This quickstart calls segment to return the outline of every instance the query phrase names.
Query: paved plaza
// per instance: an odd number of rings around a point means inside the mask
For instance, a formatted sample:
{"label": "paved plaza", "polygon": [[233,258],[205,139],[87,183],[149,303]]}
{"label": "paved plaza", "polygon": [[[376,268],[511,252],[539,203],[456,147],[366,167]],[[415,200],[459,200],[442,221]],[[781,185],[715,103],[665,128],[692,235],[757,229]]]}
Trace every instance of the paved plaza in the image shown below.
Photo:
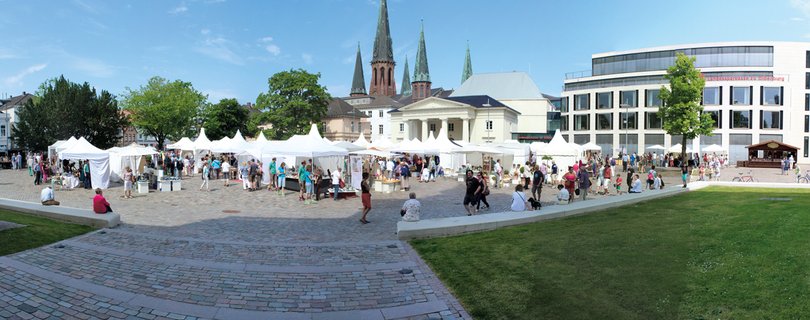
{"label": "paved plaza", "polygon": [[[221,181],[212,181],[212,192],[198,191],[200,177],[184,179],[184,190],[177,192],[154,192],[123,200],[121,185],[114,185],[104,193],[125,224],[118,228],[101,230],[55,244],[0,258],[0,318],[47,319],[119,318],[124,319],[193,319],[197,318],[250,319],[469,319],[468,314],[406,242],[398,241],[395,233],[401,205],[407,197],[407,191],[373,195],[373,209],[368,218],[372,223],[364,225],[359,222],[361,204],[359,198],[337,201],[327,199],[308,206],[297,200],[297,194],[289,190],[286,198],[267,191],[245,192],[239,184],[224,188]],[[412,189],[422,203],[422,219],[463,216],[463,183],[448,178],[429,184],[412,183]],[[0,195],[5,198],[37,202],[42,186],[34,186],[27,172],[2,170],[0,174]],[[93,192],[82,189],[63,191],[57,189],[55,197],[67,207],[90,208]],[[492,208],[481,213],[508,211],[511,189],[493,189],[489,201]],[[791,182],[795,176],[780,176],[778,170],[755,169],[751,172],[762,182]],[[668,187],[678,187],[679,177],[677,171],[664,171]],[[724,171],[722,182],[749,170],[732,168]],[[543,202],[552,203],[556,190],[547,185],[543,192]]]}

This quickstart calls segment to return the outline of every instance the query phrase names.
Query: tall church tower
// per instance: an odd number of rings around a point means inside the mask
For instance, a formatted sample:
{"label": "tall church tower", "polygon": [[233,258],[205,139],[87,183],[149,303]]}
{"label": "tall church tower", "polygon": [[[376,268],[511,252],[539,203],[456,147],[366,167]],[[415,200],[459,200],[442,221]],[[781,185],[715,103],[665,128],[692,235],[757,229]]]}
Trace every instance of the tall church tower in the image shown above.
{"label": "tall church tower", "polygon": [[365,82],[364,77],[362,65],[362,60],[361,56],[359,42],[358,44],[355,68],[352,84],[350,95],[352,97],[361,96],[365,96],[366,94]]}
{"label": "tall church tower", "polygon": [[396,95],[396,85],[394,75],[395,62],[393,56],[392,43],[388,21],[387,4],[387,0],[381,0],[380,12],[374,45],[373,58],[371,62],[372,72],[369,95],[383,95],[392,96]]}
{"label": "tall church tower", "polygon": [[473,73],[471,63],[470,51],[469,47],[469,43],[467,43],[467,47],[465,61],[461,80],[461,84],[463,84]]}
{"label": "tall church tower", "polygon": [[402,85],[400,94],[403,96],[406,96],[411,94],[411,86],[407,84],[411,83],[410,79],[409,70],[409,66],[407,57],[406,55],[402,81]]}
{"label": "tall church tower", "polygon": [[414,102],[429,97],[431,94],[431,83],[427,59],[424,34],[424,27],[422,23],[420,34],[420,38],[418,46],[412,83],[412,98]]}

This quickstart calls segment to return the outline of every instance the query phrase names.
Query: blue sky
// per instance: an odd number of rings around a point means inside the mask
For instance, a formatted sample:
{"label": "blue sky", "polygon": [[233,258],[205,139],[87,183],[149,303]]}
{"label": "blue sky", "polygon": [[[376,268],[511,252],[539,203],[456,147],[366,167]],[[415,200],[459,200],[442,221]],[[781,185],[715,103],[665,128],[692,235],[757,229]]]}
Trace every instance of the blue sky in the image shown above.
{"label": "blue sky", "polygon": [[[379,7],[379,0],[281,0],[255,1],[240,0],[132,1],[108,0],[0,0],[0,95],[5,96],[35,91],[43,81],[63,74],[73,82],[84,82],[119,95],[128,87],[138,88],[154,75],[190,82],[214,102],[222,98],[237,98],[241,103],[254,101],[258,94],[267,90],[267,80],[273,73],[293,68],[322,73],[321,83],[335,96],[347,96],[351,84],[356,46],[360,42],[367,79]],[[594,53],[684,43],[747,40],[810,41],[810,0],[747,1],[593,1],[389,0],[390,27],[397,62],[396,79],[401,80],[405,55],[413,68],[421,18],[424,22],[429,65],[434,87],[457,88],[460,83],[466,44],[469,40],[474,72],[524,71],[529,73],[544,93],[559,95],[565,73],[590,69],[590,56]]]}

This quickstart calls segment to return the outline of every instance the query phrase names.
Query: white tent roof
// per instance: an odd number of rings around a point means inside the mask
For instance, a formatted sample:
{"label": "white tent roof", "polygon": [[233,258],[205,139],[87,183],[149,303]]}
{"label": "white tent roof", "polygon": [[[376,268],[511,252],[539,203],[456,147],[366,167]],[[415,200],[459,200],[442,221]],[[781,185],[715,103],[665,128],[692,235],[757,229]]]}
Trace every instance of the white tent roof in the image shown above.
{"label": "white tent roof", "polygon": [[559,129],[557,129],[554,136],[550,142],[542,148],[537,151],[538,155],[543,156],[578,156],[580,152],[578,149],[565,141],[560,133]]}
{"label": "white tent roof", "polygon": [[96,147],[91,144],[83,137],[81,137],[69,148],[59,152],[59,157],[63,159],[85,159],[94,160],[105,159],[109,158],[109,152],[100,149]]}
{"label": "white tent roof", "polygon": [[248,142],[244,139],[244,138],[239,129],[237,131],[232,139],[235,143],[243,144]]}
{"label": "white tent roof", "polygon": [[266,155],[269,154],[271,155],[280,154],[291,156],[310,157],[310,158],[330,156],[344,156],[348,154],[348,150],[340,147],[334,146],[324,141],[318,131],[314,123],[308,135],[296,135],[285,141],[265,143],[262,147],[261,152]]}
{"label": "white tent roof", "polygon": [[703,148],[704,153],[705,152],[725,152],[725,150],[722,146],[715,144],[713,144]]}
{"label": "white tent roof", "polygon": [[260,131],[260,133],[256,140],[256,141],[263,142],[267,142],[268,140],[263,133],[263,132]]}
{"label": "white tent roof", "polygon": [[405,140],[397,146],[388,151],[395,152],[403,153],[420,154],[438,154],[440,151],[433,146],[427,146],[418,139],[416,137],[411,140]]}
{"label": "white tent roof", "polygon": [[654,146],[647,147],[644,149],[651,150],[665,150],[666,148],[660,145],[652,145]]}
{"label": "white tent roof", "polygon": [[[682,149],[682,144],[679,143],[672,146],[668,149],[668,152],[677,153],[681,153]],[[687,153],[691,153],[692,151],[690,147],[689,149],[688,145],[686,151]]]}
{"label": "white tent roof", "polygon": [[446,128],[442,127],[439,132],[434,142],[432,142],[429,146],[438,150],[443,153],[452,153],[455,149],[459,147],[459,146],[448,139]]}
{"label": "white tent roof", "polygon": [[394,144],[388,138],[384,136],[379,137],[369,144],[368,148],[374,148],[380,150],[387,150],[391,148]]}
{"label": "white tent roof", "polygon": [[58,141],[52,145],[50,146],[55,148],[57,153],[62,151],[72,146],[79,140],[72,136],[67,140]]}
{"label": "white tent roof", "polygon": [[187,151],[193,151],[194,149],[194,142],[189,139],[190,138],[184,137],[178,141],[172,144],[167,145],[167,149],[177,149]]}
{"label": "white tent roof", "polygon": [[330,143],[331,145],[343,148],[349,151],[354,151],[365,150],[366,148],[349,142],[343,141],[339,141],[337,142],[332,142]]}
{"label": "white tent roof", "polygon": [[197,150],[210,150],[211,148],[211,142],[207,137],[205,133],[205,129],[201,127],[200,133],[196,139],[194,141],[194,149]]}
{"label": "white tent roof", "polygon": [[374,150],[361,150],[357,151],[353,151],[349,152],[349,154],[362,155],[370,155],[374,156],[385,157],[387,158],[391,156],[390,152]]}
{"label": "white tent roof", "polygon": [[588,151],[601,151],[601,147],[592,142],[589,142],[581,146],[582,149]]}
{"label": "white tent roof", "polygon": [[476,153],[497,154],[502,154],[505,153],[493,147],[481,145],[469,144],[457,149],[453,152],[460,153]]}
{"label": "white tent roof", "polygon": [[135,156],[152,155],[158,153],[153,147],[145,147],[137,144],[137,143],[133,143],[129,145],[124,147],[115,147],[105,150],[110,153],[115,153],[121,156]]}
{"label": "white tent roof", "polygon": [[354,141],[353,144],[366,148],[369,146],[369,142],[365,139],[363,132],[361,132],[360,135],[357,140]]}

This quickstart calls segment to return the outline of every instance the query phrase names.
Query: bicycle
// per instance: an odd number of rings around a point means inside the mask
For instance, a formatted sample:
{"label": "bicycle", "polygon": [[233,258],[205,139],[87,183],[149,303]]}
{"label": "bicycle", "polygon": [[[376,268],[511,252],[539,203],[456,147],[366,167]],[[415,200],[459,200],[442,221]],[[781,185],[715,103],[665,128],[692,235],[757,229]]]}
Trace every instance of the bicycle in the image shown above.
{"label": "bicycle", "polygon": [[735,177],[730,181],[733,182],[757,182],[757,180],[752,176],[752,172],[749,170],[747,175],[743,175],[743,173],[742,172],[738,172],[739,177]]}
{"label": "bicycle", "polygon": [[807,170],[805,174],[806,175],[797,174],[797,183],[810,183],[810,170]]}

